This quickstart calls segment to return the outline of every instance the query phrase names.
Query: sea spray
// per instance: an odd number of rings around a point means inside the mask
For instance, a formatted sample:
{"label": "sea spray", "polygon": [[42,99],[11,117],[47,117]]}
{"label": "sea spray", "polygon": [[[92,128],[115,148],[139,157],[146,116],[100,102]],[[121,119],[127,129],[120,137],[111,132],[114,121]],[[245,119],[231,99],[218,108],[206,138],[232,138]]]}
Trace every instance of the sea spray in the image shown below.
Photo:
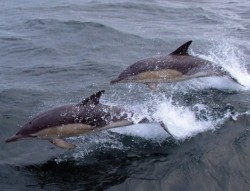
{"label": "sea spray", "polygon": [[163,102],[158,105],[158,109],[157,110],[153,115],[154,118],[158,121],[162,121],[168,130],[175,139],[179,140],[183,140],[187,138],[189,138],[201,132],[203,132],[207,130],[214,130],[215,128],[212,122],[208,120],[209,121],[199,121],[196,117],[196,116],[195,112],[186,107],[179,106],[175,106],[170,102]]}
{"label": "sea spray", "polygon": [[[104,95],[103,103],[109,105],[122,107],[135,114],[131,118],[135,123],[135,125],[113,129],[89,136],[84,136],[79,139],[72,138],[73,141],[77,141],[78,149],[73,157],[84,157],[93,152],[101,148],[109,150],[114,148],[124,150],[130,150],[129,146],[124,146],[118,135],[134,137],[131,139],[143,139],[152,142],[163,142],[170,138],[169,134],[161,127],[160,122],[164,124],[175,141],[183,141],[198,134],[209,130],[213,131],[220,127],[224,122],[230,118],[236,120],[239,113],[233,113],[231,109],[223,106],[216,106],[212,104],[213,99],[206,103],[200,103],[198,99],[193,101],[189,104],[183,104],[182,99],[185,100],[186,94],[191,94],[191,96],[207,96],[202,94],[196,94],[195,92],[206,90],[212,94],[217,92],[210,92],[208,88],[214,88],[237,91],[249,89],[250,85],[250,76],[247,72],[241,52],[235,47],[226,43],[221,43],[213,46],[208,50],[207,55],[201,54],[197,54],[191,51],[192,55],[198,56],[211,61],[222,66],[226,70],[241,83],[245,86],[245,89],[226,77],[211,77],[194,79],[182,82],[163,84],[159,87],[164,89],[157,92],[150,92],[144,88],[137,88],[141,86],[128,84],[126,93],[116,93],[116,91],[110,95],[113,99],[110,99]],[[136,124],[145,117],[149,119],[150,123]],[[174,95],[179,97],[178,99],[173,99]],[[223,107],[218,109],[214,107]]]}
{"label": "sea spray", "polygon": [[227,71],[243,85],[244,87],[239,86],[239,85],[232,82],[228,83],[228,78],[226,81],[218,78],[211,78],[210,77],[209,82],[215,86],[213,87],[222,88],[224,89],[229,88],[239,90],[249,90],[250,88],[250,75],[247,70],[246,65],[244,58],[244,54],[243,54],[241,49],[240,49],[236,46],[229,40],[230,41],[221,41],[218,43],[213,43],[213,44],[208,50],[206,54],[197,54],[193,51],[191,51],[191,54],[213,62],[221,66]]}

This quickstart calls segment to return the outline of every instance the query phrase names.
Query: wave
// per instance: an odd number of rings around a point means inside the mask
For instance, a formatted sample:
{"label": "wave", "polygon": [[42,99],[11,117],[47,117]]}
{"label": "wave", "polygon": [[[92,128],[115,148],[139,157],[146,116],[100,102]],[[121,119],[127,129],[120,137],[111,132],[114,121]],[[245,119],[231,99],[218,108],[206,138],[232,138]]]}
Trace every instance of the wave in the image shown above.
{"label": "wave", "polygon": [[[24,23],[24,27],[31,30],[50,30],[50,32],[66,32],[64,33],[72,32],[70,33],[78,32],[84,30],[86,31],[86,33],[92,32],[93,33],[103,31],[103,32],[116,33],[125,35],[129,35],[111,27],[107,25],[103,24],[99,22],[88,21],[68,20],[45,19],[31,19],[33,20],[29,20]],[[99,35],[101,34],[100,32]]]}
{"label": "wave", "polygon": [[109,10],[111,9],[123,11],[126,10],[143,11],[144,11],[151,14],[154,12],[160,13],[165,11],[165,9],[161,6],[156,5],[158,4],[153,4],[149,2],[137,3],[139,2],[133,3],[135,2],[121,2],[119,3],[92,3],[92,7],[97,7],[102,10]]}
{"label": "wave", "polygon": [[57,50],[53,48],[49,47],[47,47],[44,45],[39,44],[41,45],[36,44],[32,38],[28,37],[5,36],[4,36],[0,36],[1,47],[2,46],[3,47],[3,51],[0,54],[4,57],[11,57],[11,55],[25,56],[38,56],[42,55],[57,56],[58,54]]}
{"label": "wave", "polygon": [[[78,29],[76,30],[82,29],[86,27],[101,28],[106,27],[106,26],[100,23],[94,22],[84,22],[73,20],[65,21],[53,19],[33,19],[25,22],[24,24],[27,28],[31,28],[42,29],[48,27],[52,27],[56,29],[65,28],[62,26],[67,26],[65,27],[69,28]],[[59,25],[61,25],[61,27],[56,27]]]}
{"label": "wave", "polygon": [[[5,33],[2,35],[0,37],[1,46],[3,46],[4,51],[0,52],[2,56],[6,56],[16,54],[18,54],[18,57],[24,56],[25,57],[41,56],[46,55],[57,59],[61,57],[70,56],[74,55],[78,56],[82,53],[89,52],[89,44],[93,51],[99,51],[99,49],[110,48],[117,45],[114,44],[122,41],[127,42],[125,41],[131,42],[135,40],[135,38],[138,42],[141,38],[137,36],[130,34],[125,33],[108,26],[101,23],[95,22],[84,22],[73,20],[67,20],[67,21],[52,19],[31,19],[20,25],[16,26],[20,31],[25,33],[25,36],[17,37],[21,35],[16,34],[11,36]],[[107,46],[107,44],[112,44],[112,46]],[[109,40],[112,39],[112,42]]]}

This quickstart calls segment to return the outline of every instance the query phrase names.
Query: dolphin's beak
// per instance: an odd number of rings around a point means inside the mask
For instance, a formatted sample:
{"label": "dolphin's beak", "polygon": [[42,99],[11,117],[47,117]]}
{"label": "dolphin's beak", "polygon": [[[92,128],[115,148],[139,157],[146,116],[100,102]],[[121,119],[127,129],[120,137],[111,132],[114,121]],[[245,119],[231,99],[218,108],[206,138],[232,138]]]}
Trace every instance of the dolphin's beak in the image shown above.
{"label": "dolphin's beak", "polygon": [[23,137],[23,136],[19,134],[20,135],[14,135],[11,137],[5,140],[6,143],[13,142],[18,140]]}

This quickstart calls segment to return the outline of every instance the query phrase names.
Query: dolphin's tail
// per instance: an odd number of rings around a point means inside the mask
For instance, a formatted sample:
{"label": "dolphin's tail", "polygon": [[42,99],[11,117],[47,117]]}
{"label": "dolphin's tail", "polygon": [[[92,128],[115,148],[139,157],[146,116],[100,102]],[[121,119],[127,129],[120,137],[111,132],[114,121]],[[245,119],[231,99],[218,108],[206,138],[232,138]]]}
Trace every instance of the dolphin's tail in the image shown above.
{"label": "dolphin's tail", "polygon": [[226,76],[233,81],[238,84],[244,87],[246,87],[242,84],[234,77],[227,71],[223,69],[220,70],[222,71],[218,72],[220,73],[216,75],[221,76]]}
{"label": "dolphin's tail", "polygon": [[244,87],[246,87],[242,84],[235,78],[230,74],[228,73],[227,75],[229,79],[233,80],[233,81],[242,86]]}

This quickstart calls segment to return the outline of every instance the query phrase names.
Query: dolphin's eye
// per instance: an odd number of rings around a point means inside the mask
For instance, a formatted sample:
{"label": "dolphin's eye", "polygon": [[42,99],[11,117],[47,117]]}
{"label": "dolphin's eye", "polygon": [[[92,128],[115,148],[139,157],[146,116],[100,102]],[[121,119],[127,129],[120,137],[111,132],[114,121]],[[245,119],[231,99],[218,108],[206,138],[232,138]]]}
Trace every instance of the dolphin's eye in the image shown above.
{"label": "dolphin's eye", "polygon": [[31,125],[32,122],[30,120],[29,124]]}

